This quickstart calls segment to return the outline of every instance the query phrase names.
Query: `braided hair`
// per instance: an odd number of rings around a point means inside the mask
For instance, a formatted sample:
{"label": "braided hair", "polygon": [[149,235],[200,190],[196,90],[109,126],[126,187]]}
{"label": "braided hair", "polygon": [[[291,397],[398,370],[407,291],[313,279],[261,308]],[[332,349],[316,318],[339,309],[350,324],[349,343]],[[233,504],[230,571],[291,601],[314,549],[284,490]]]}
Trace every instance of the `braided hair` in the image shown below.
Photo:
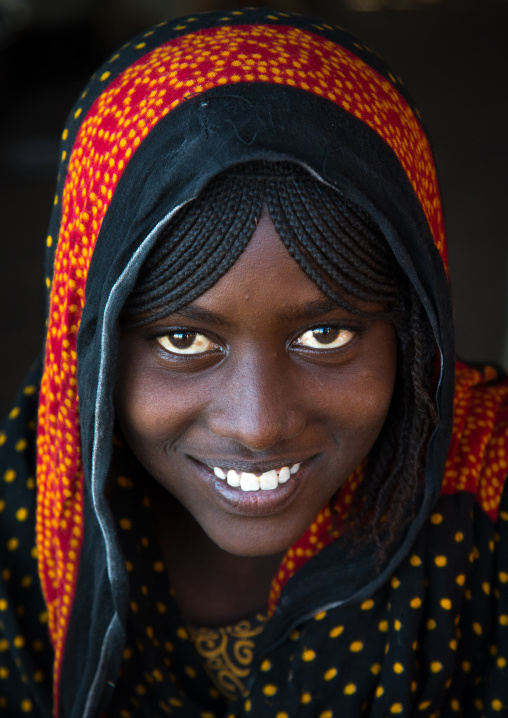
{"label": "braided hair", "polygon": [[[367,213],[336,190],[325,185],[295,163],[258,161],[237,165],[214,178],[194,201],[185,206],[170,222],[144,262],[136,285],[123,310],[122,322],[129,327],[138,326],[167,316],[191,302],[210,288],[233,266],[254,233],[264,205],[289,253],[324,294],[349,312],[371,318],[386,317],[392,321],[398,338],[398,365],[396,383],[388,417],[369,455],[365,477],[355,494],[353,506],[346,517],[337,517],[354,548],[374,540],[380,555],[413,517],[418,493],[423,483],[423,460],[428,440],[437,420],[432,394],[432,373],[435,351],[435,344],[427,316],[413,287],[401,269],[379,228]],[[380,315],[359,309],[358,302],[380,303],[389,308]]]}

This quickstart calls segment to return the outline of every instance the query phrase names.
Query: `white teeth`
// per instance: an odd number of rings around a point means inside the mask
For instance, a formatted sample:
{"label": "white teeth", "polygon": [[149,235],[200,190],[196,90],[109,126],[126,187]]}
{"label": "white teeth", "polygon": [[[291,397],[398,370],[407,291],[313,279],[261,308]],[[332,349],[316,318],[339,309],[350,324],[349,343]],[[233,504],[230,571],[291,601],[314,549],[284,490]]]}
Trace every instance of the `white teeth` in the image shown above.
{"label": "white teeth", "polygon": [[260,489],[260,479],[255,474],[242,472],[240,479],[240,486],[243,491],[256,491]]}
{"label": "white teeth", "polygon": [[280,484],[286,483],[292,475],[296,474],[300,467],[300,462],[289,467],[285,466],[279,469],[273,469],[263,473],[259,476],[248,472],[237,472],[235,469],[225,470],[219,467],[213,467],[213,471],[216,477],[220,479],[226,479],[228,484],[233,487],[239,487],[244,491],[271,490],[275,489]]}
{"label": "white teeth", "polygon": [[290,477],[290,469],[287,467],[283,467],[279,472],[279,478],[278,476],[279,483],[285,483]]}
{"label": "white teeth", "polygon": [[270,490],[276,488],[278,484],[280,479],[278,479],[276,470],[271,470],[264,473],[259,477],[260,488],[264,490]]}
{"label": "white teeth", "polygon": [[230,486],[235,487],[239,487],[240,485],[240,476],[237,472],[233,470],[229,470],[227,473],[227,482]]}

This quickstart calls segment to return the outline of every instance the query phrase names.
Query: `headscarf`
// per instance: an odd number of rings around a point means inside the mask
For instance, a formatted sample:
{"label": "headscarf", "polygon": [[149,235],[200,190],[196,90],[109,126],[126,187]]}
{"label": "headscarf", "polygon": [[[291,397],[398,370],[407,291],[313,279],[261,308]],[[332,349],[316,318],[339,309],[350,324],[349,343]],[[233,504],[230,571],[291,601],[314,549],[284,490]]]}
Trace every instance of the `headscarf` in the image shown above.
{"label": "headscarf", "polygon": [[[482,399],[477,408],[482,421],[476,421],[471,388],[495,376],[490,368],[485,376],[460,365],[454,431],[451,447],[455,369],[453,330],[442,207],[431,149],[418,111],[402,83],[371,50],[337,26],[282,12],[247,9],[191,16],[160,24],[127,44],[95,73],[71,112],[62,135],[58,185],[46,243],[47,335],[42,370],[37,425],[37,506],[36,535],[39,570],[54,651],[54,710],[64,716],[95,716],[107,703],[117,678],[124,641],[129,585],[107,489],[112,463],[114,416],[113,398],[121,308],[135,283],[141,265],[166,225],[181,207],[195,198],[212,177],[242,161],[261,160],[294,162],[359,205],[377,223],[424,306],[435,338],[438,361],[435,395],[439,423],[427,446],[424,489],[414,519],[377,574],[372,559],[364,555],[340,574],[340,596],[323,593],[320,600],[331,605],[363,600],[388,581],[431,514],[440,492],[470,491],[478,496],[489,516],[496,518],[506,467],[499,462],[490,471],[492,490],[478,493],[478,476],[495,424]],[[289,559],[285,558],[272,588],[272,611],[284,627],[284,584],[311,557],[318,562],[325,554],[327,521],[322,519],[313,526],[319,540],[310,542],[311,527]],[[491,411],[495,414],[505,394],[493,390]],[[339,500],[344,501],[359,476],[353,476]],[[469,452],[460,437],[468,430]],[[329,559],[323,559],[323,572],[328,574]],[[301,607],[301,616],[314,609]]]}

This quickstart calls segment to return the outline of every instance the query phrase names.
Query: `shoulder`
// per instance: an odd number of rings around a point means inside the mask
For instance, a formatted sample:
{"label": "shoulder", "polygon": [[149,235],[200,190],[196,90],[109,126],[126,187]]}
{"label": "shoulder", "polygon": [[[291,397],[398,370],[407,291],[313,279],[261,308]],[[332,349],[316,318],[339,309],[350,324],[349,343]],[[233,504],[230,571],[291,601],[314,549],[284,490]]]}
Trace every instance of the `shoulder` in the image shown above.
{"label": "shoulder", "polygon": [[48,633],[48,616],[42,595],[38,573],[35,535],[36,519],[36,424],[39,380],[37,366],[22,388],[12,409],[0,431],[0,666],[0,678],[8,677],[9,681],[2,681],[0,687],[0,711],[1,715],[18,716],[37,709],[40,716],[49,716],[51,712],[51,676],[53,656]]}

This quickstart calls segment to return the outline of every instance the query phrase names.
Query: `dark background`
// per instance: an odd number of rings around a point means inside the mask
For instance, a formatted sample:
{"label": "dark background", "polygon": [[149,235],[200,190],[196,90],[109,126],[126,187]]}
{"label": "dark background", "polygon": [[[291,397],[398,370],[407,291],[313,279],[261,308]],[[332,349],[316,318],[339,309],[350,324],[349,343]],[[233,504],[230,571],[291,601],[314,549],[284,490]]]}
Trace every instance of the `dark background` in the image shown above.
{"label": "dark background", "polygon": [[[307,13],[341,24],[379,52],[402,78],[419,103],[436,154],[447,225],[459,355],[470,360],[491,359],[508,366],[508,171],[508,2],[504,0],[280,0],[274,3],[265,0],[264,6]],[[248,3],[169,0],[0,0],[0,307],[0,417],[7,412],[23,377],[42,346],[44,330],[43,255],[47,225],[55,187],[59,137],[69,110],[89,75],[122,43],[151,24],[183,14],[242,6]]]}

